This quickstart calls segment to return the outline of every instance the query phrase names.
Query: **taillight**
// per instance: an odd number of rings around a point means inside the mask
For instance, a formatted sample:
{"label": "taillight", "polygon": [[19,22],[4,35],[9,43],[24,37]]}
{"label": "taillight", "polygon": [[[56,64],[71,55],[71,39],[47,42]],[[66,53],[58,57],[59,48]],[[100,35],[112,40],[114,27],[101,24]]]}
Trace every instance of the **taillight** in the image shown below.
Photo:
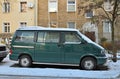
{"label": "taillight", "polygon": [[11,48],[9,52],[10,52],[11,55],[12,53],[12,49]]}

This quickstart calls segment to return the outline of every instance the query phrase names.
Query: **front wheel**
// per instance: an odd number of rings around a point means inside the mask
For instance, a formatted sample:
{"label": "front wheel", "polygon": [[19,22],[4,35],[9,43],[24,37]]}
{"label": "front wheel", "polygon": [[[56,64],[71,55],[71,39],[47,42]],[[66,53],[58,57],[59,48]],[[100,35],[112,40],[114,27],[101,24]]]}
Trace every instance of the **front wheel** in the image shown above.
{"label": "front wheel", "polygon": [[30,57],[26,55],[22,55],[19,60],[19,65],[23,67],[30,67],[32,65],[32,61]]}
{"label": "front wheel", "polygon": [[80,65],[82,69],[89,70],[94,70],[95,69],[97,64],[96,65],[96,60],[94,58],[90,57],[87,57],[82,60]]}

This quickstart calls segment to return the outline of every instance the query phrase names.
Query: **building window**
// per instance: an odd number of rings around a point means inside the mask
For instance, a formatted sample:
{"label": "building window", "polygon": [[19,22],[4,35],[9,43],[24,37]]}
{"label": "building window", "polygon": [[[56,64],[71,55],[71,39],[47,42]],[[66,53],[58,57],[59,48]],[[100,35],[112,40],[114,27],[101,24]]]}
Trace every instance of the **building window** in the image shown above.
{"label": "building window", "polygon": [[67,28],[75,28],[75,22],[68,22],[67,26],[69,27]]}
{"label": "building window", "polygon": [[20,22],[20,27],[26,27],[27,26],[27,22]]}
{"label": "building window", "polygon": [[103,4],[105,11],[112,11],[113,10],[112,6],[110,2],[110,0],[105,0],[104,2],[104,6]]}
{"label": "building window", "polygon": [[91,10],[86,10],[85,15],[86,18],[92,18],[94,16],[94,12]]}
{"label": "building window", "polygon": [[57,0],[49,0],[49,2],[48,3],[50,4],[48,4],[49,12],[57,12]]}
{"label": "building window", "polygon": [[8,33],[10,32],[10,23],[6,23],[8,22],[4,23],[3,24],[3,32]]}
{"label": "building window", "polygon": [[3,12],[8,13],[10,12],[10,3],[8,2],[4,2],[3,5]]}
{"label": "building window", "polygon": [[111,25],[110,21],[103,21],[103,32],[106,33],[111,33]]}
{"label": "building window", "polygon": [[55,28],[57,27],[57,22],[56,21],[52,21],[50,24],[50,27]]}
{"label": "building window", "polygon": [[76,11],[76,0],[68,0],[67,5],[67,10],[68,12],[72,12]]}
{"label": "building window", "polygon": [[27,12],[27,2],[20,2],[20,12]]}

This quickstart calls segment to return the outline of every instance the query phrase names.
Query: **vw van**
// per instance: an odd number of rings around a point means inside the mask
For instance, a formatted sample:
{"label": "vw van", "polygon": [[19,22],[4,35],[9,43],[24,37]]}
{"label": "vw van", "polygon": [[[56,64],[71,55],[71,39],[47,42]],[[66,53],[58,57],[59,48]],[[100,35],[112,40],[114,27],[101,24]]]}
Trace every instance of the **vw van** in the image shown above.
{"label": "vw van", "polygon": [[19,61],[19,65],[23,67],[28,67],[35,63],[46,64],[63,65],[67,65],[78,66],[83,69],[87,70],[91,70],[95,69],[97,65],[104,65],[104,63],[106,63],[107,58],[105,54],[105,49],[99,45],[95,43],[88,38],[77,30],[77,29],[59,28],[46,28],[38,26],[30,27],[24,27],[17,29],[14,35],[11,43],[10,58],[12,60]]}

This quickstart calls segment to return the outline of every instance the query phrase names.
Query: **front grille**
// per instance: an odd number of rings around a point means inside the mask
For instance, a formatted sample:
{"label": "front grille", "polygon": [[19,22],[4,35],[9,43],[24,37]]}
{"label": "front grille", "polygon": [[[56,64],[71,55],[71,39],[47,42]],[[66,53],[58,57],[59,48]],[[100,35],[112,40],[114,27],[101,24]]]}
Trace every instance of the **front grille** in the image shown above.
{"label": "front grille", "polygon": [[6,49],[6,47],[4,46],[2,47],[0,47],[0,51],[5,51]]}

